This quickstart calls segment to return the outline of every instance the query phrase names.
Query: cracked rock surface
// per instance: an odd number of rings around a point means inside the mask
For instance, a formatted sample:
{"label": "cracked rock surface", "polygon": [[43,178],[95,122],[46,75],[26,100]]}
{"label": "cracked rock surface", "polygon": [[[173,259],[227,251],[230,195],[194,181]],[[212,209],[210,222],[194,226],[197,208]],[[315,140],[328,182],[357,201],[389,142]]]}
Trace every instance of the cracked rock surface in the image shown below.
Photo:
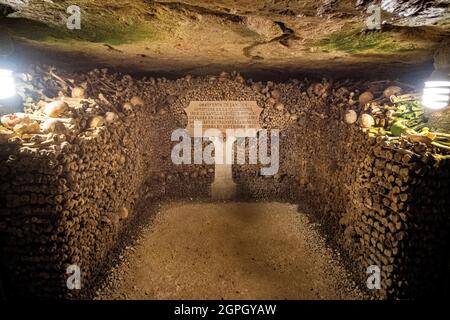
{"label": "cracked rock surface", "polygon": [[176,76],[188,73],[202,75],[237,69],[249,76],[256,77],[280,76],[285,78],[302,73],[329,75],[338,73],[344,77],[358,75],[375,78],[380,75],[399,77],[427,77],[431,71],[433,53],[442,40],[448,37],[449,25],[448,1],[382,1],[382,32],[370,32],[366,30],[367,7],[372,1],[257,1],[221,1],[187,0],[182,2],[166,1],[109,1],[107,5],[101,1],[77,1],[81,11],[81,30],[70,30],[66,28],[68,0],[53,2],[37,0],[24,1],[0,0],[0,33],[8,33],[12,39],[15,47],[14,59],[21,65],[31,61],[49,62],[77,70],[88,70],[98,66],[110,67],[129,73],[142,73],[155,72]]}

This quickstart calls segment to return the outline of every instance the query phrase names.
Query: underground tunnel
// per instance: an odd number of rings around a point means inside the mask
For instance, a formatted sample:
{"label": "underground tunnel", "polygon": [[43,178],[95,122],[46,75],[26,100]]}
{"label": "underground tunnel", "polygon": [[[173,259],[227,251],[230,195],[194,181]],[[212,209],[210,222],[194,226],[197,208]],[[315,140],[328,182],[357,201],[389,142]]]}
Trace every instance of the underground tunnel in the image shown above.
{"label": "underground tunnel", "polygon": [[120,1],[78,1],[77,6],[65,1],[0,1],[0,292],[2,300],[27,299],[151,300],[160,299],[334,300],[411,299],[448,296],[450,282],[449,217],[450,195],[450,70],[449,5],[441,1],[259,1]]}

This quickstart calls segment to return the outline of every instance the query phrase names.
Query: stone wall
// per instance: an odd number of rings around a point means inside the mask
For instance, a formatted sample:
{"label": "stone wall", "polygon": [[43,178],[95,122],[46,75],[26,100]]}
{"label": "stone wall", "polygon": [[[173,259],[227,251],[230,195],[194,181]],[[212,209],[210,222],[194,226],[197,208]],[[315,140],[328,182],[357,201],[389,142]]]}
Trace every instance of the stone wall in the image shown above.
{"label": "stone wall", "polygon": [[310,213],[322,223],[326,232],[348,256],[350,266],[360,278],[362,285],[367,278],[366,271],[369,266],[376,265],[381,268],[382,290],[374,292],[377,297],[410,297],[438,295],[443,293],[448,266],[448,238],[449,216],[447,209],[449,196],[447,177],[449,166],[448,159],[439,161],[427,154],[421,158],[416,150],[424,146],[405,142],[391,141],[382,137],[369,137],[358,129],[348,125],[337,119],[310,119],[298,129],[301,140],[308,143],[299,143],[296,152],[302,164],[299,168],[300,192],[298,200],[300,207]]}
{"label": "stone wall", "polygon": [[[146,103],[136,102],[131,97],[123,97],[117,107],[110,104],[103,95],[103,101],[81,98],[62,98],[67,104],[66,110],[59,115],[63,127],[52,127],[50,132],[43,132],[45,124],[41,124],[41,132],[17,134],[1,132],[10,137],[0,143],[0,238],[2,287],[7,297],[48,298],[73,298],[89,296],[98,282],[94,280],[111,260],[110,254],[116,249],[119,237],[143,215],[151,214],[147,207],[141,212],[137,209],[142,202],[155,203],[166,197],[204,197],[208,195],[208,188],[214,173],[206,166],[174,166],[170,160],[171,143],[170,138],[171,132],[178,127],[172,115],[157,111],[154,100],[147,99]],[[81,270],[83,290],[68,290],[66,283],[69,276],[66,272],[69,265],[78,265]],[[39,115],[42,108],[33,104],[34,115]],[[130,94],[139,90],[136,85]]]}
{"label": "stone wall", "polygon": [[[392,138],[379,134],[370,134],[355,124],[347,124],[343,120],[349,108],[362,112],[357,105],[352,105],[348,95],[340,95],[341,88],[334,86],[329,94],[312,94],[298,86],[281,84],[279,90],[284,93],[281,101],[290,108],[288,99],[296,96],[301,97],[295,102],[298,107],[308,109],[301,112],[298,120],[283,131],[280,144],[280,172],[274,177],[258,177],[258,168],[247,166],[235,166],[235,177],[245,198],[253,197],[259,200],[280,199],[299,204],[299,210],[307,213],[320,224],[330,243],[346,256],[348,268],[354,271],[355,278],[365,289],[368,269],[372,264],[381,268],[381,290],[367,291],[371,295],[381,298],[407,298],[448,294],[449,283],[449,238],[450,216],[447,209],[450,201],[448,183],[450,159],[435,152],[447,153],[443,150],[437,151],[420,142],[412,142],[402,138]],[[297,95],[298,90],[305,94]]]}
{"label": "stone wall", "polygon": [[[207,199],[214,172],[213,166],[175,165],[170,160],[171,147],[170,137],[172,130],[187,125],[184,110],[191,100],[255,100],[262,107],[261,124],[263,128],[280,129],[280,171],[273,177],[260,177],[259,166],[234,165],[233,173],[241,197],[247,199],[290,201],[299,204],[299,208],[321,223],[323,230],[330,240],[348,259],[348,265],[363,286],[368,265],[378,265],[382,271],[382,290],[375,292],[377,297],[412,297],[441,293],[447,283],[442,280],[448,271],[449,190],[448,186],[449,160],[445,157],[433,156],[430,148],[419,142],[413,143],[404,138],[393,139],[381,134],[370,134],[355,124],[348,124],[343,121],[348,108],[363,113],[363,107],[355,105],[354,96],[366,89],[368,84],[295,81],[280,84],[247,82],[237,74],[198,78],[187,77],[173,81],[152,78],[136,80],[129,76],[111,75],[98,70],[82,75],[62,75],[58,78],[72,79],[76,86],[84,86],[83,97],[78,97],[74,85],[67,87],[42,75],[42,70],[33,74],[32,84],[45,90],[43,94],[27,104],[28,114],[47,119],[46,102],[63,99],[68,105],[58,116],[63,125],[46,128],[42,122],[38,132],[7,131],[0,142],[0,213],[1,269],[4,290],[9,297],[22,296],[37,298],[73,298],[87,296],[95,286],[93,281],[110,262],[110,255],[129,226],[139,223],[139,217],[150,213],[139,209],[142,202],[154,203],[171,198]],[[84,290],[71,292],[66,286],[66,267],[72,263],[81,267]]]}

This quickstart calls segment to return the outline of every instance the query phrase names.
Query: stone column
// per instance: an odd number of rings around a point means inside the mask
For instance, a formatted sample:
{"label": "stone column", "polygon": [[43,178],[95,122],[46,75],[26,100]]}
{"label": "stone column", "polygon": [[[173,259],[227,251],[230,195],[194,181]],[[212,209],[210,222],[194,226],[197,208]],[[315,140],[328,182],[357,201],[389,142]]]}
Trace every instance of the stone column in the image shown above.
{"label": "stone column", "polygon": [[223,200],[232,198],[236,193],[236,185],[233,180],[232,172],[233,154],[233,144],[236,138],[232,136],[227,136],[225,144],[222,140],[222,137],[211,137],[210,140],[214,143],[215,149],[215,178],[213,183],[211,187],[211,195],[212,199],[219,200]]}

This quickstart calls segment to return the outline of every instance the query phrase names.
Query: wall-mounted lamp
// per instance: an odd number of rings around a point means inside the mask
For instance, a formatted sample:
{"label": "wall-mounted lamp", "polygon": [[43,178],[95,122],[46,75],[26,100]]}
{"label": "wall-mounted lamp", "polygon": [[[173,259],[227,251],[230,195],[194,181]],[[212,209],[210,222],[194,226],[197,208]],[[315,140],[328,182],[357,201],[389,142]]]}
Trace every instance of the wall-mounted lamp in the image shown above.
{"label": "wall-mounted lamp", "polygon": [[434,109],[441,109],[445,108],[450,105],[450,80],[449,76],[448,71],[439,70],[435,70],[432,74],[430,78],[425,82],[425,87],[423,93],[423,97],[422,101],[423,105],[427,108]]}
{"label": "wall-mounted lamp", "polygon": [[15,63],[11,59],[14,53],[14,43],[11,37],[8,32],[2,32],[0,35],[0,100],[0,108],[2,103],[1,102],[10,104],[12,102],[10,101],[16,94],[16,85],[14,82],[14,77]]}
{"label": "wall-mounted lamp", "polygon": [[4,69],[0,67],[0,100],[7,99],[12,97],[17,94],[16,93],[16,87],[15,85],[13,71],[9,69]]}
{"label": "wall-mounted lamp", "polygon": [[11,113],[23,111],[23,102],[21,94],[17,94],[20,90],[20,86],[16,86],[15,79],[15,73],[17,69],[17,62],[15,57],[13,58],[15,50],[14,49],[14,44],[13,40],[9,34],[2,29],[0,32],[0,116]]}
{"label": "wall-mounted lamp", "polygon": [[434,71],[425,83],[422,102],[426,108],[437,110],[447,108],[450,104],[450,41],[447,40],[442,42],[434,56]]}
{"label": "wall-mounted lamp", "polygon": [[8,99],[16,95],[16,89],[13,70],[14,70],[14,65],[11,60],[11,56],[13,55],[14,51],[14,44],[10,36],[7,32],[0,32],[0,103],[2,99],[3,100]]}

